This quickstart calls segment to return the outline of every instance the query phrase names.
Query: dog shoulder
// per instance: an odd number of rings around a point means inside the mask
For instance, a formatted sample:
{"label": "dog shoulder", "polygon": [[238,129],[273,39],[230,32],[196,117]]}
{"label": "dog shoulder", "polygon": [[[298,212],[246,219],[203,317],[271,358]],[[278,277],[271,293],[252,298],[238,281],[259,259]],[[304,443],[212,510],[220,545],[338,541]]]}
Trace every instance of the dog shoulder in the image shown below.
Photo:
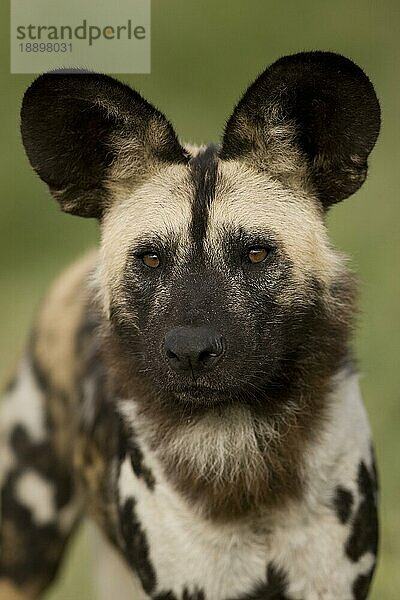
{"label": "dog shoulder", "polygon": [[58,388],[68,394],[73,386],[73,377],[76,370],[75,363],[77,359],[76,352],[76,339],[78,330],[81,326],[84,315],[90,302],[90,278],[95,266],[97,253],[93,251],[82,257],[63,272],[56,280],[50,288],[40,308],[34,329],[31,350],[34,359],[47,374],[53,386]]}

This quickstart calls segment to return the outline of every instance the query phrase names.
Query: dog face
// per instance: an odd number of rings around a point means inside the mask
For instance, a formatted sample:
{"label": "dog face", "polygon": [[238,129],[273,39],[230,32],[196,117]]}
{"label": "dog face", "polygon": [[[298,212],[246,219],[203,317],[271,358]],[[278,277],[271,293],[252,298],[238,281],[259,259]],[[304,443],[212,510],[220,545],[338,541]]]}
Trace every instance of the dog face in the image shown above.
{"label": "dog face", "polygon": [[160,393],[170,392],[176,401],[218,402],[245,396],[249,400],[268,383],[283,376],[309,329],[315,329],[316,314],[329,309],[331,288],[344,273],[341,258],[331,249],[326,238],[322,212],[316,201],[300,190],[291,190],[269,176],[237,161],[222,161],[215,147],[208,147],[189,159],[188,165],[168,167],[121,202],[114,204],[102,222],[102,256],[100,270],[100,289],[108,293],[102,298],[116,332],[148,378]]}
{"label": "dog face", "polygon": [[353,308],[353,287],[340,255],[332,249],[326,235],[324,219],[328,207],[355,192],[366,178],[367,158],[379,131],[379,106],[371,84],[362,71],[347,59],[330,53],[314,52],[285,57],[272,65],[249,87],[227,123],[221,146],[192,150],[182,147],[166,118],[131,89],[108,77],[94,74],[49,74],[41,77],[27,90],[22,109],[22,135],[30,162],[66,212],[99,218],[102,242],[96,283],[101,307],[118,342],[137,377],[164,399],[205,406],[240,401],[251,402],[267,389],[272,398],[289,381],[304,379],[307,369],[329,370],[340,360]]}

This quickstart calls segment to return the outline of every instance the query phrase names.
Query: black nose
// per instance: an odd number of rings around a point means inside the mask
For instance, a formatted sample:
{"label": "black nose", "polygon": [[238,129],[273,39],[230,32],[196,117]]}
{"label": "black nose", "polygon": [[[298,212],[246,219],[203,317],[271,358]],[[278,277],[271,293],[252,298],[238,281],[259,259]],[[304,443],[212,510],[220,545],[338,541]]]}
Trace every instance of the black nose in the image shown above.
{"label": "black nose", "polygon": [[224,342],[222,336],[217,334],[208,327],[179,327],[172,330],[166,335],[164,345],[165,353],[169,364],[176,372],[186,374],[197,374],[203,371],[212,369],[220,359],[224,352]]}

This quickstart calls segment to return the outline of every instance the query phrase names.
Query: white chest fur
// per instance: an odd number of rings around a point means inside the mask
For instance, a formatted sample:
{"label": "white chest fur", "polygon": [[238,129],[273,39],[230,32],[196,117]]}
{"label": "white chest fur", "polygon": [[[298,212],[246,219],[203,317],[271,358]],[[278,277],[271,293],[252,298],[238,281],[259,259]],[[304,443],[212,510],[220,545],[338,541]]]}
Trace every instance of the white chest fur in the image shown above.
{"label": "white chest fur", "polygon": [[[265,585],[270,564],[279,573],[281,569],[287,578],[286,592],[289,598],[307,600],[349,600],[353,598],[352,585],[357,575],[367,573],[373,564],[374,558],[368,551],[355,563],[349,560],[344,551],[351,523],[341,524],[332,507],[332,499],[336,485],[345,486],[354,496],[354,511],[361,500],[357,488],[357,469],[361,460],[370,465],[370,437],[368,424],[360,398],[356,376],[337,377],[335,392],[327,400],[330,404],[330,418],[320,436],[318,443],[307,451],[307,490],[303,501],[284,508],[271,514],[267,512],[258,518],[225,524],[216,524],[199,516],[166,480],[158,462],[144,444],[143,448],[145,464],[154,472],[156,483],[152,491],[143,479],[136,476],[127,457],[122,464],[118,483],[121,506],[129,499],[134,499],[135,516],[147,543],[149,560],[155,573],[156,586],[151,596],[172,591],[178,600],[185,598],[220,600],[235,599],[254,592],[258,585]],[[106,575],[106,566],[121,569],[114,561],[100,559],[102,578],[107,580],[107,598],[114,597],[125,600],[121,589],[115,594],[110,593],[109,584],[113,581],[121,587],[121,573]],[[127,598],[140,600],[147,597],[133,577],[126,585],[131,588]],[[125,417],[128,411],[126,404],[123,409]]]}

